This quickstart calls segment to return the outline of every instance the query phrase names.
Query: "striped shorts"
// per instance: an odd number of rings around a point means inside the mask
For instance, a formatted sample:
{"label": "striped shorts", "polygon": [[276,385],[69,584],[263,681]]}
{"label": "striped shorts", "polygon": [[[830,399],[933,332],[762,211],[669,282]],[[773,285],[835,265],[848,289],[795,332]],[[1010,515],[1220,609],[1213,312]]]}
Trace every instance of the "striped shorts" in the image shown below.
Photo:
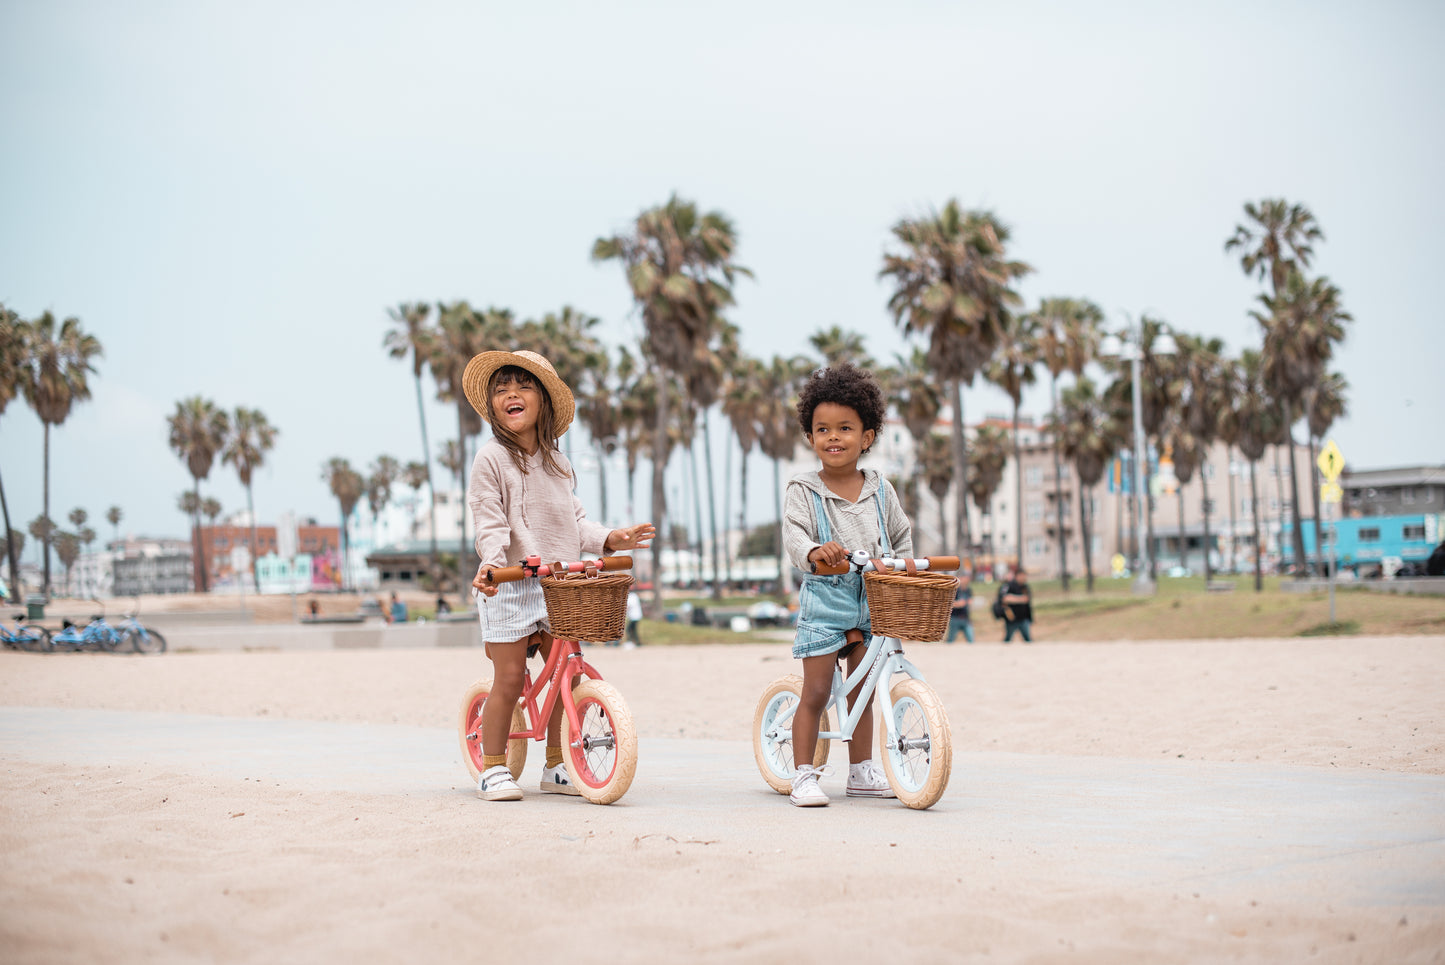
{"label": "striped shorts", "polygon": [[542,587],[535,578],[500,584],[496,596],[479,595],[478,611],[483,640],[492,643],[516,642],[539,630],[551,633]]}

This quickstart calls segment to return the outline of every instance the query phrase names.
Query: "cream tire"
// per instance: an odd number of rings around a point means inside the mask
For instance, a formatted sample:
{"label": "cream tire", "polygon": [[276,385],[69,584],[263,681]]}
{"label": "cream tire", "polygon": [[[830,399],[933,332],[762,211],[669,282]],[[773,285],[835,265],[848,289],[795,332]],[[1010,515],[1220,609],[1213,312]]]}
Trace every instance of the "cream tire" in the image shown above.
{"label": "cream tire", "polygon": [[[781,794],[789,794],[795,769],[794,754],[790,727],[787,738],[779,740],[767,735],[774,720],[782,714],[795,707],[800,699],[803,681],[800,675],[790,674],[775,680],[765,689],[757,705],[752,729],[755,760],[764,780],[772,789]],[[828,761],[831,740],[819,736],[814,755],[814,766],[820,767]],[[825,709],[820,722],[820,730],[831,729],[830,715]]]}
{"label": "cream tire", "polygon": [[[469,689],[462,703],[458,723],[459,739],[464,761],[475,783],[482,772],[483,743],[481,729],[481,709],[491,691],[493,682],[491,678],[483,678],[476,681]],[[528,748],[528,738],[512,738],[507,741],[506,754],[506,764],[514,779],[519,779],[525,764]],[[513,710],[510,732],[517,733],[528,729],[526,717],[522,707],[519,703]]]}
{"label": "cream tire", "polygon": [[598,679],[587,679],[572,689],[572,698],[578,714],[580,731],[574,736],[567,714],[562,717],[562,746],[569,779],[584,799],[595,804],[610,804],[621,798],[629,789],[635,775],[638,757],[636,732],[632,716],[619,691],[610,684]]}
{"label": "cream tire", "polygon": [[888,721],[877,722],[879,754],[888,781],[899,801],[914,809],[927,809],[939,800],[946,789],[951,771],[951,732],[947,718],[936,692],[922,680],[907,678],[896,683],[891,690],[893,730],[899,737],[890,744]]}

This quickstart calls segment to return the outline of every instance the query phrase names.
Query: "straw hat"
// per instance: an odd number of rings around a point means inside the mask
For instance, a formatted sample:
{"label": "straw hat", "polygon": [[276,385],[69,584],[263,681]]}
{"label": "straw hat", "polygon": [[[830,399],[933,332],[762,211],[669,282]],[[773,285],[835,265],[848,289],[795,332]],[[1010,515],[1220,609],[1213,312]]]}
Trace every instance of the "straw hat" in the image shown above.
{"label": "straw hat", "polygon": [[575,414],[575,401],[572,392],[560,378],[549,361],[539,354],[525,350],[516,352],[496,351],[484,352],[472,358],[464,371],[462,381],[466,397],[483,419],[488,421],[486,400],[488,384],[492,375],[501,367],[510,365],[519,367],[531,373],[545,389],[550,399],[554,415],[554,437],[560,438],[570,426]]}

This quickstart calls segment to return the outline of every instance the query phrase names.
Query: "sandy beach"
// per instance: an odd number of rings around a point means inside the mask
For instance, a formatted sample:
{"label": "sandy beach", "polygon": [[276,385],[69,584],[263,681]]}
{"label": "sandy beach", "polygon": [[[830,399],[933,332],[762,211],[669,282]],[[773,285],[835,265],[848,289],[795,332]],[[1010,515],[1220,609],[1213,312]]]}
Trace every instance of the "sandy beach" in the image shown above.
{"label": "sandy beach", "polygon": [[[1445,637],[910,646],[909,651],[943,699],[954,734],[953,778],[943,800],[929,812],[843,797],[840,774],[825,783],[835,802],[823,811],[800,811],[766,789],[751,762],[750,727],[757,696],[772,678],[797,670],[785,644],[589,650],[589,657],[628,700],[642,741],[638,777],[627,797],[609,808],[535,793],[541,747],[532,747],[520,805],[476,800],[456,748],[455,720],[462,692],[488,669],[480,649],[173,653],[160,657],[0,653],[4,911],[0,913],[0,958],[8,962],[172,961],[407,962],[458,958],[752,961],[1391,962],[1445,961]],[[835,744],[831,763],[845,771],[846,752]]]}

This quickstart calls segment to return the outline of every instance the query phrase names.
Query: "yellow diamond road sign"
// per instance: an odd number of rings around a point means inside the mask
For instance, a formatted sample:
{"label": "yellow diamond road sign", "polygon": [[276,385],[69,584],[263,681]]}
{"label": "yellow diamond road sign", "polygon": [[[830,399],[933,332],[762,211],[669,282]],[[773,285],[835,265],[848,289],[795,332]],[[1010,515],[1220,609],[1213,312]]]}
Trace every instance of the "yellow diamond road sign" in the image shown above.
{"label": "yellow diamond road sign", "polygon": [[1337,483],[1327,482],[1320,485],[1320,498],[1322,503],[1340,503],[1342,499],[1343,490]]}
{"label": "yellow diamond road sign", "polygon": [[1344,467],[1344,460],[1342,454],[1334,441],[1330,440],[1319,454],[1317,464],[1323,477],[1329,482],[1333,483],[1340,475]]}

